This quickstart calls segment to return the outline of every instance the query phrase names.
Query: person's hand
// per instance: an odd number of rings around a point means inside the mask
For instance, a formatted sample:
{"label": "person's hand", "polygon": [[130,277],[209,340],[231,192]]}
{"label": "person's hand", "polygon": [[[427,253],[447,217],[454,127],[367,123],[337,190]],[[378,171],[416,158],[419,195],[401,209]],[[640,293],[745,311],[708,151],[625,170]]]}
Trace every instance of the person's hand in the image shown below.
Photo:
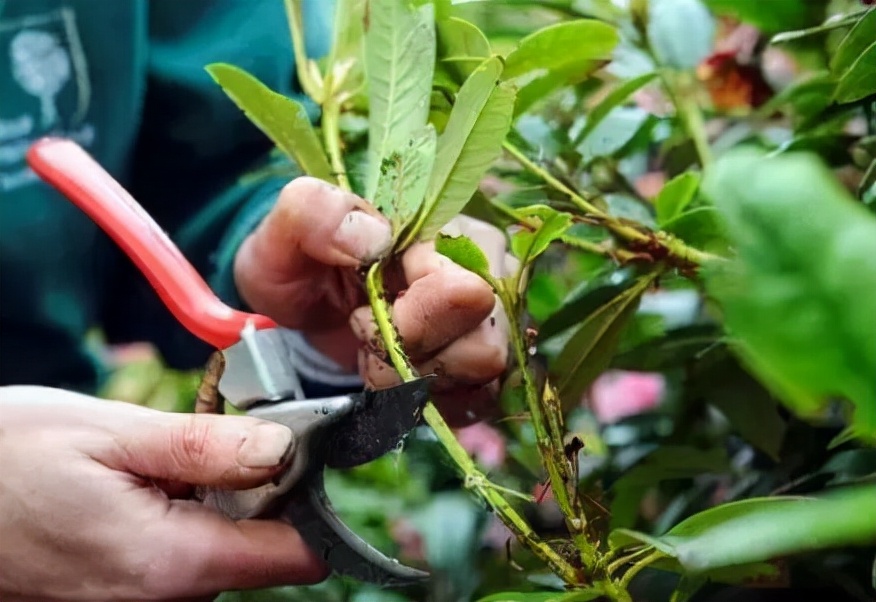
{"label": "person's hand", "polygon": [[6,602],[65,600],[150,600],[211,598],[225,590],[318,582],[327,576],[327,567],[313,555],[293,527],[281,521],[249,520],[234,522],[195,501],[185,499],[195,485],[242,489],[266,483],[285,465],[294,449],[291,431],[284,426],[247,417],[165,413],[120,402],[104,401],[73,393],[41,387],[0,387],[0,598]]}
{"label": "person's hand", "polygon": [[[399,383],[399,375],[375,352],[376,330],[357,268],[388,251],[392,235],[388,221],[364,200],[314,178],[302,177],[285,186],[275,207],[243,244],[235,260],[235,280],[242,299],[255,311],[269,316],[284,326],[302,331],[309,343],[352,373],[358,370],[368,386],[380,389]],[[498,389],[498,379],[506,369],[508,337],[507,321],[488,283],[437,253],[432,243],[418,243],[405,252],[388,287],[394,292],[393,319],[407,350],[420,373],[435,373],[440,377],[431,390],[451,423],[467,423],[489,411]],[[498,229],[470,218],[459,217],[444,230],[468,235],[484,249],[496,277],[506,274],[506,239]]]}

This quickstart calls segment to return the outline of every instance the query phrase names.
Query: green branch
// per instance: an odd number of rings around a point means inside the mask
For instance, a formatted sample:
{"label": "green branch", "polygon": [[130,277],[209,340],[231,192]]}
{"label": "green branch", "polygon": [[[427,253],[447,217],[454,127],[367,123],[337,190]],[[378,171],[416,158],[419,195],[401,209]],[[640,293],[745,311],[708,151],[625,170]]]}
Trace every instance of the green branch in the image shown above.
{"label": "green branch", "polygon": [[[423,416],[463,476],[467,486],[489,505],[523,545],[544,562],[565,582],[570,585],[581,584],[582,578],[579,571],[539,538],[526,521],[511,505],[501,493],[501,488],[491,483],[477,467],[467,452],[462,446],[431,400],[425,406]],[[391,320],[391,308],[386,296],[383,281],[383,263],[374,263],[368,271],[366,284],[369,300],[385,350],[391,362],[405,382],[417,378],[417,374],[404,350],[398,334]]]}
{"label": "green branch", "polygon": [[719,259],[719,257],[693,248],[666,232],[653,233],[630,225],[603,211],[554,176],[548,171],[531,160],[517,147],[506,141],[504,145],[505,150],[526,169],[541,178],[551,187],[567,196],[571,202],[587,216],[598,222],[618,237],[637,247],[646,248],[656,244],[661,247],[672,257],[684,263],[697,266],[709,261]]}
{"label": "green branch", "polygon": [[333,172],[341,188],[348,191],[352,190],[347,174],[342,151],[339,125],[340,113],[340,105],[333,96],[323,105],[322,130],[324,142]]}
{"label": "green branch", "polygon": [[676,109],[677,114],[685,130],[690,137],[695,147],[700,165],[704,168],[708,167],[712,162],[713,158],[706,131],[703,114],[696,100],[696,92],[692,76],[687,73],[678,73],[670,72],[665,69],[661,73],[661,80],[663,87]]}
{"label": "green branch", "polygon": [[[522,313],[515,299],[519,298],[516,293],[501,287],[497,292],[511,324],[510,332],[515,360],[521,371],[525,398],[536,440],[536,444],[547,472],[554,498],[564,516],[567,527],[581,555],[582,562],[589,574],[598,564],[598,551],[596,546],[587,539],[586,530],[587,520],[577,494],[577,480],[572,473],[570,464],[564,453],[564,430],[562,409],[549,384],[545,383],[544,395],[539,391],[528,361],[528,346],[524,338],[520,317]],[[520,282],[515,278],[512,289],[516,292]]]}

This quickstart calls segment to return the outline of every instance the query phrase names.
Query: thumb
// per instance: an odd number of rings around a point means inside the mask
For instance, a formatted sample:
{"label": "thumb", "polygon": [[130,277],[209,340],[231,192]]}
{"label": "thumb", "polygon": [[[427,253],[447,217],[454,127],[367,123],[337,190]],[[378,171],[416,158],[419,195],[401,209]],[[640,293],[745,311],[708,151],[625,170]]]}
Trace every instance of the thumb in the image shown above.
{"label": "thumb", "polygon": [[128,423],[116,436],[107,457],[99,459],[112,468],[151,478],[228,489],[246,489],[265,483],[289,461],[294,445],[292,431],[284,425],[243,416],[180,414],[155,411],[148,421],[140,420],[135,423]]}
{"label": "thumb", "polygon": [[[361,264],[375,259],[387,251],[392,243],[392,231],[389,222],[364,200],[357,196],[311,177],[301,177],[292,181],[282,190],[275,205],[252,234],[242,244],[235,258],[234,279],[241,297],[253,310],[283,321],[286,326],[297,328],[309,324],[307,316],[309,305],[315,304],[325,310],[319,291],[324,291],[334,279],[327,276],[327,268],[358,268]],[[290,313],[289,306],[296,308]]]}

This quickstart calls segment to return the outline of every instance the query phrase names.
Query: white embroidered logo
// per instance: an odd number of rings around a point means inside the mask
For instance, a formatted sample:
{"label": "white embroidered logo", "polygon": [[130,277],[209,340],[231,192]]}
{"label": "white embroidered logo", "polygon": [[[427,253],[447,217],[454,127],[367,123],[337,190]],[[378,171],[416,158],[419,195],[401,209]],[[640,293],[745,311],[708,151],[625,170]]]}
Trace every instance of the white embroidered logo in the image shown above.
{"label": "white embroidered logo", "polygon": [[95,136],[95,126],[84,121],[90,105],[91,89],[87,65],[73,11],[67,7],[58,10],[8,19],[0,19],[0,83],[3,87],[0,103],[0,192],[10,191],[35,183],[38,179],[25,162],[25,155],[31,144],[42,135],[57,135],[72,138],[85,147],[91,146]]}
{"label": "white embroidered logo", "polygon": [[55,97],[71,77],[71,65],[69,55],[52,34],[37,30],[23,30],[14,37],[10,45],[10,55],[14,80],[28,93],[37,97],[41,105],[41,123],[43,128],[51,128],[58,118]]}

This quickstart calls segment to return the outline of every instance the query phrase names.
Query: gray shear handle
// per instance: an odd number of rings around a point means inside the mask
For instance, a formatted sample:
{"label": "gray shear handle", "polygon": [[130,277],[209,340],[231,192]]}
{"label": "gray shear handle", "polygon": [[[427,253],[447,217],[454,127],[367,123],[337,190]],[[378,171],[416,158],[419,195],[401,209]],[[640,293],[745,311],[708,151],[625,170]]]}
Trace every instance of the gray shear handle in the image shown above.
{"label": "gray shear handle", "polygon": [[296,528],[310,547],[329,564],[336,574],[353,577],[359,580],[385,586],[404,586],[420,582],[429,577],[429,573],[407,566],[385,555],[352,532],[337,516],[325,491],[322,470],[311,473],[297,488],[283,510],[282,516]]}

